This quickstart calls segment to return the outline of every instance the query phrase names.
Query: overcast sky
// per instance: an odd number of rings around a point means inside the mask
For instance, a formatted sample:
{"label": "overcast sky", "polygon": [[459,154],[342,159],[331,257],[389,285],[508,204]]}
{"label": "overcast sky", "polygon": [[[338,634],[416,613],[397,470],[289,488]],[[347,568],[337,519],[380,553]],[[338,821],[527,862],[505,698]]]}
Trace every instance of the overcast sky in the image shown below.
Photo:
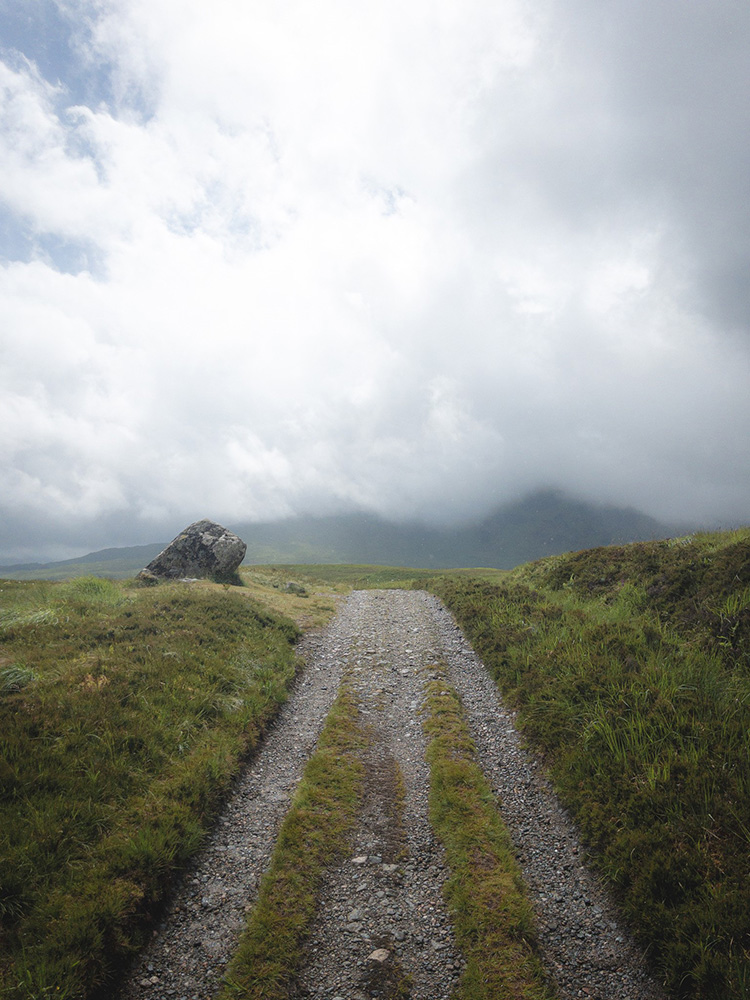
{"label": "overcast sky", "polygon": [[538,487],[559,487],[586,499],[633,506],[662,519],[726,525],[750,521],[750,11],[747,0],[237,0],[0,0],[0,559],[59,558],[100,547],[166,539],[200,516],[230,522],[359,508],[392,518],[443,521],[474,517]]}

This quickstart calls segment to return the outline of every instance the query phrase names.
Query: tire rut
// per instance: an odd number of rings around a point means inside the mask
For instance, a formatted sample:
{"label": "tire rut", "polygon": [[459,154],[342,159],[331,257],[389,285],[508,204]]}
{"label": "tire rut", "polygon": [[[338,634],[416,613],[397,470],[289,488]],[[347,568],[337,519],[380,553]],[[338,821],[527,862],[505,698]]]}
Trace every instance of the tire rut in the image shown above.
{"label": "tire rut", "polygon": [[450,997],[463,967],[441,891],[447,874],[442,851],[428,821],[429,768],[425,760],[426,743],[419,716],[424,687],[441,655],[425,617],[423,604],[417,593],[398,591],[364,591],[352,596],[359,615],[346,678],[359,701],[360,719],[372,742],[365,757],[366,773],[364,802],[350,855],[328,873],[322,891],[316,924],[307,945],[308,961],[299,978],[295,998],[319,997],[361,1000],[371,997],[392,998],[409,996],[437,1000]]}
{"label": "tire rut", "polygon": [[117,996],[121,1000],[204,1000],[218,992],[225,967],[235,949],[247,913],[256,897],[259,880],[268,865],[280,824],[337,693],[348,652],[351,628],[346,605],[323,632],[305,637],[297,648],[305,666],[280,714],[239,777],[228,802],[212,834],[180,882],[149,943],[132,966]]}

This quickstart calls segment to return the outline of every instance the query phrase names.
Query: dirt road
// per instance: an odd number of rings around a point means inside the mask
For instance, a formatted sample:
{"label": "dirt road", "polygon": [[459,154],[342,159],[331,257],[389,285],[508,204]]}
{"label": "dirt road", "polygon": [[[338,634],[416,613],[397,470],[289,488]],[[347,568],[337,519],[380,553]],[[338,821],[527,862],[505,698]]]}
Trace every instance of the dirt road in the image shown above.
{"label": "dirt road", "polygon": [[429,779],[420,714],[425,686],[440,663],[462,699],[479,758],[512,835],[538,918],[542,958],[561,998],[656,1000],[661,996],[605,894],[585,868],[576,834],[542,777],[536,762],[527,755],[491,680],[448,613],[435,598],[423,592],[387,590],[353,592],[324,633],[304,639],[301,649],[306,665],[292,697],[240,781],[206,849],[186,877],[153,940],[123,987],[122,999],[204,1000],[216,992],[271,852],[278,828],[345,672],[359,699],[361,720],[371,734],[364,803],[349,854],[327,876],[295,996],[363,1000],[376,993],[369,956],[378,948],[387,948],[395,958],[394,969],[410,978],[413,1000],[440,1000],[451,996],[464,966],[441,895],[447,870],[426,816]]}

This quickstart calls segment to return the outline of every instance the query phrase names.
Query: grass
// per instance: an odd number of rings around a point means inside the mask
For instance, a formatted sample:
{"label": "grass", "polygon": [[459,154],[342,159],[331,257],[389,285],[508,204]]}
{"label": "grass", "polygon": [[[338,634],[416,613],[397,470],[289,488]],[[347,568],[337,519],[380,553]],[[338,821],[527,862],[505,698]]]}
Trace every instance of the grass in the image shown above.
{"label": "grass", "polygon": [[450,607],[513,707],[528,738],[544,753],[558,791],[574,815],[598,865],[615,888],[626,917],[675,996],[728,1000],[750,995],[750,611],[750,530],[594,550],[543,560],[512,572],[499,584],[477,579],[444,578],[430,584]]}
{"label": "grass", "polygon": [[0,995],[7,998],[84,997],[108,982],[116,965],[142,945],[174,872],[195,852],[228,790],[241,758],[251,749],[285,697],[296,668],[293,645],[299,633],[294,623],[271,613],[235,587],[169,585],[151,589],[85,577],[64,584],[0,581]]}
{"label": "grass", "polygon": [[334,586],[347,591],[353,589],[408,588],[419,580],[426,579],[439,575],[439,571],[412,568],[371,565],[307,564],[260,567],[253,567],[249,572],[276,574],[287,580],[305,580]]}
{"label": "grass", "polygon": [[[62,583],[0,581],[0,998],[88,997],[108,982],[116,965],[144,942],[172,877],[199,844],[217,813],[239,765],[284,697],[295,670],[293,644],[300,631],[330,619],[342,595],[353,587],[427,586],[447,602],[513,707],[528,739],[544,754],[552,777],[634,930],[675,997],[730,1000],[750,994],[750,530],[591,550],[547,559],[510,571],[428,571],[384,567],[294,566],[242,568],[243,587],[170,584],[151,589],[87,577]],[[526,957],[532,935],[522,909],[502,905],[519,889],[465,732],[454,693],[444,684],[431,692],[433,815],[451,856],[453,901],[472,973],[462,982],[465,1000],[476,999],[504,962],[502,940],[492,936],[508,916],[510,969]],[[251,923],[227,996],[274,996],[292,980],[322,865],[341,841],[357,797],[354,705],[343,701],[307,777],[280,846],[279,880],[265,890],[267,914]],[[503,996],[500,978],[487,996]],[[478,949],[479,932],[491,943]]]}
{"label": "grass", "polygon": [[546,986],[540,962],[534,952],[535,929],[533,917],[507,830],[502,822],[491,791],[478,764],[457,694],[443,678],[428,684],[424,725],[429,742],[426,756],[431,768],[430,791],[430,819],[444,846],[450,874],[444,891],[452,915],[457,939],[467,963],[454,1000],[548,1000],[552,996]]}
{"label": "grass", "polygon": [[360,802],[364,768],[360,757],[366,739],[357,723],[357,703],[345,682],[327,719],[315,753],[309,760],[289,811],[282,825],[269,869],[261,882],[259,896],[228,972],[220,1000],[284,1000],[299,968],[304,940],[315,916],[318,890],[327,866],[346,849],[348,835],[354,824]]}
{"label": "grass", "polygon": [[240,574],[243,585],[249,595],[255,598],[269,608],[291,618],[304,630],[322,627],[334,616],[339,604],[350,588],[344,584],[307,575],[303,572],[288,572],[286,567],[270,567],[241,567]]}

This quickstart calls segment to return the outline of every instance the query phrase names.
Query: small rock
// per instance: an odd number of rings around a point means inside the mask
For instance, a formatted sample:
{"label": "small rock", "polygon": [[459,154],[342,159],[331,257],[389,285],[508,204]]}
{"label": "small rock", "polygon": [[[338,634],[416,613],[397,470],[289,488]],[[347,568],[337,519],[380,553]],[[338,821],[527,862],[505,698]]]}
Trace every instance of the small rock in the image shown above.
{"label": "small rock", "polygon": [[368,957],[368,961],[372,961],[380,964],[384,964],[390,956],[390,950],[380,948],[372,952]]}

